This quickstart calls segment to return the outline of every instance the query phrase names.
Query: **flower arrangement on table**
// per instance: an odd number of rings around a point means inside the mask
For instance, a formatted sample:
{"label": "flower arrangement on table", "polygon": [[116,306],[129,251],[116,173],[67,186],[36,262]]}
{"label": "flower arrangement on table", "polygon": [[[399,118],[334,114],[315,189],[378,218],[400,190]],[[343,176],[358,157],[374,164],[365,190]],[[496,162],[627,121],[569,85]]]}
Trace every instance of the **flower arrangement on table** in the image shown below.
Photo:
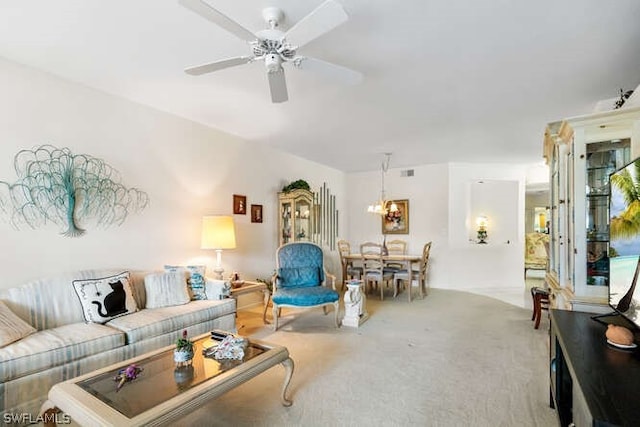
{"label": "flower arrangement on table", "polygon": [[178,366],[190,364],[193,358],[194,352],[194,344],[188,337],[187,330],[183,330],[181,337],[177,339],[176,344],[176,348],[174,351],[174,360]]}
{"label": "flower arrangement on table", "polygon": [[119,370],[118,374],[114,377],[114,381],[118,381],[116,392],[120,390],[125,383],[131,381],[135,380],[138,376],[144,369],[135,364],[131,364],[126,368]]}
{"label": "flower arrangement on table", "polygon": [[218,360],[225,359],[242,360],[245,354],[244,352],[248,345],[247,339],[242,337],[236,336],[232,334],[228,334],[214,349],[212,354],[213,358]]}

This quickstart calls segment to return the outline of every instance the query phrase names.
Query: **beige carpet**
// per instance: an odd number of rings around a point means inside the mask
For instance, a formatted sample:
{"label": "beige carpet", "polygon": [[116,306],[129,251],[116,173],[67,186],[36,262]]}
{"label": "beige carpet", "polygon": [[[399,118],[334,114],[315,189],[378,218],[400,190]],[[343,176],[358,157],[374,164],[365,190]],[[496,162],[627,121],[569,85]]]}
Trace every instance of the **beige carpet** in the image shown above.
{"label": "beige carpet", "polygon": [[530,310],[487,297],[463,292],[432,289],[428,297],[408,303],[404,295],[382,301],[372,296],[368,302],[370,319],[359,328],[333,328],[333,312],[324,317],[321,309],[301,311],[285,311],[281,329],[274,333],[261,323],[261,309],[242,310],[238,317],[239,333],[286,346],[296,365],[289,393],[294,405],[288,408],[280,405],[280,392],[285,369],[277,366],[226,394],[183,419],[178,425],[205,426],[558,426],[555,412],[549,408],[548,367],[548,320],[544,319],[539,330],[533,330]]}

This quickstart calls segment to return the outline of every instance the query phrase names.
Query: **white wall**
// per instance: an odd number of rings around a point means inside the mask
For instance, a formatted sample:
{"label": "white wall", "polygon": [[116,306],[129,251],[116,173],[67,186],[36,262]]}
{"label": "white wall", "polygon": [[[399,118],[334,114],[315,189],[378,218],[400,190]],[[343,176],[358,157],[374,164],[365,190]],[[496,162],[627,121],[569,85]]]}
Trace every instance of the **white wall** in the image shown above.
{"label": "white wall", "polygon": [[[457,289],[470,289],[480,287],[508,287],[521,288],[523,284],[523,275],[524,257],[523,253],[524,219],[524,189],[526,168],[522,165],[452,163],[449,167],[449,227],[450,231],[448,251],[443,256],[447,269],[447,278],[445,286]],[[488,244],[484,245],[469,242],[470,227],[475,230],[475,223],[469,220],[469,184],[481,181],[492,181],[515,182],[518,191],[496,194],[492,200],[495,218],[498,211],[506,209],[514,211],[505,228],[495,239],[491,238],[491,213],[488,214],[490,223]],[[493,227],[499,226],[494,221]]]}
{"label": "white wall", "polygon": [[[440,286],[443,275],[441,253],[447,247],[448,231],[448,175],[447,164],[413,166],[414,177],[401,177],[401,169],[389,169],[385,178],[385,188],[388,199],[409,199],[409,235],[390,235],[407,241],[410,253],[420,253],[424,244],[432,240],[431,259],[431,286]],[[354,251],[358,251],[358,245],[365,241],[383,242],[381,216],[366,212],[367,206],[380,199],[381,172],[379,171],[356,173],[347,175],[348,212],[349,232],[341,237],[351,242]]]}
{"label": "white wall", "polygon": [[[277,247],[277,192],[288,182],[301,178],[307,180],[315,190],[325,181],[336,198],[339,213],[340,236],[356,244],[369,240],[382,241],[380,217],[365,212],[367,206],[380,197],[380,171],[348,174],[232,136],[211,128],[100,92],[8,61],[0,60],[0,142],[0,180],[14,181],[13,159],[18,150],[51,144],[101,158],[120,172],[125,185],[138,187],[150,195],[150,206],[140,214],[130,216],[122,225],[104,229],[90,228],[84,237],[64,238],[56,226],[18,231],[0,221],[0,266],[3,272],[0,288],[10,287],[31,279],[77,269],[116,267],[136,269],[159,269],[166,263],[204,263],[213,268],[215,254],[199,249],[200,220],[206,214],[231,214],[232,194],[246,194],[248,204],[263,204],[264,220],[263,224],[251,224],[249,216],[236,215],[238,249],[224,252],[223,263],[227,272],[237,270],[247,279],[270,276],[274,266],[274,254]],[[401,169],[390,169],[386,175],[386,192],[391,199],[410,199],[410,234],[397,236],[408,239],[411,253],[419,253],[425,242],[432,241],[431,286],[458,289],[478,287],[522,286],[524,207],[524,168],[516,165],[437,164],[414,167],[414,177],[401,177]],[[518,182],[517,197],[496,200],[518,212],[516,237],[509,244],[492,241],[487,246],[468,243],[469,190],[471,182],[479,179]],[[332,254],[327,264],[330,270],[338,271],[337,257]]]}
{"label": "white wall", "polygon": [[349,225],[345,214],[346,182],[342,172],[226,134],[211,128],[60,79],[54,76],[0,59],[0,180],[14,182],[13,158],[19,150],[46,144],[69,148],[76,154],[84,153],[101,159],[119,171],[124,185],[137,187],[150,195],[150,206],[140,214],[130,215],[122,225],[104,229],[88,229],[86,235],[78,238],[63,237],[56,226],[18,231],[0,221],[0,267],[3,271],[0,288],[10,287],[29,280],[76,269],[121,267],[135,269],[160,269],[166,263],[202,262],[213,268],[215,254],[199,249],[201,216],[209,214],[232,214],[232,194],[246,195],[248,204],[263,204],[264,223],[252,224],[248,215],[235,215],[238,249],[224,252],[223,263],[226,271],[237,270],[247,279],[269,276],[274,268],[274,254],[277,247],[277,192],[288,182],[301,178],[307,180],[314,190],[326,182],[335,195],[343,229]]}
{"label": "white wall", "polygon": [[[410,234],[397,236],[408,241],[410,253],[419,253],[425,242],[432,241],[430,261],[430,284],[435,287],[455,289],[469,289],[481,287],[523,287],[523,257],[524,197],[525,166],[488,164],[446,164],[426,165],[414,167],[414,177],[400,177],[400,169],[389,169],[385,179],[385,189],[389,199],[409,199],[410,215]],[[347,179],[349,234],[340,236],[350,241],[353,247],[366,240],[382,242],[380,217],[366,212],[366,207],[380,197],[380,171],[349,174]],[[494,181],[500,187],[502,183],[513,191],[497,191],[493,195],[488,216],[494,215],[494,222],[506,211],[510,212],[505,221],[493,224],[494,231],[500,230],[497,236],[489,235],[489,245],[479,245],[469,241],[469,235],[475,231],[475,221],[470,224],[472,183],[479,180]]]}

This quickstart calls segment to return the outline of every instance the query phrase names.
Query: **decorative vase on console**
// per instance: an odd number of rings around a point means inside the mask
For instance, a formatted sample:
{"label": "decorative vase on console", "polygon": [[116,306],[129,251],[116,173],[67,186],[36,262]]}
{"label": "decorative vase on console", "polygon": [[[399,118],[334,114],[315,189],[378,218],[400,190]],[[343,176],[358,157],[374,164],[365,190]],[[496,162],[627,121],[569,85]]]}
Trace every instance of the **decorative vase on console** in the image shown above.
{"label": "decorative vase on console", "polygon": [[188,339],[186,329],[182,333],[182,337],[176,341],[176,348],[174,351],[174,360],[177,366],[186,366],[191,364],[194,355],[193,342]]}

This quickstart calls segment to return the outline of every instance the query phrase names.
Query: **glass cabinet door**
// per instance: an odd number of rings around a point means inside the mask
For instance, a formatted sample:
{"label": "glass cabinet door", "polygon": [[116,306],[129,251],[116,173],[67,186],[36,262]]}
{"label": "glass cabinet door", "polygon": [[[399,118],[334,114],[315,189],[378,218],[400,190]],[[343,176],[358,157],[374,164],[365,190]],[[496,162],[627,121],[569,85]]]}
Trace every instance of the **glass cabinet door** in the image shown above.
{"label": "glass cabinet door", "polygon": [[304,240],[308,240],[311,232],[310,228],[311,204],[309,200],[304,199],[296,200],[295,213],[295,240],[298,241]]}
{"label": "glass cabinet door", "polygon": [[586,153],[586,226],[587,248],[587,285],[594,286],[607,286],[609,281],[609,260],[608,256],[609,238],[609,197],[610,193],[609,182],[609,175],[629,162],[630,152],[630,141],[626,139],[593,143],[587,144]]}
{"label": "glass cabinet door", "polygon": [[313,194],[309,191],[301,189],[297,189],[289,192],[283,192],[278,194],[279,202],[279,241],[280,245],[297,241],[310,241],[313,230]]}
{"label": "glass cabinet door", "polygon": [[292,208],[292,202],[287,200],[280,203],[280,219],[281,223],[280,228],[280,240],[281,244],[289,243],[291,236],[292,228],[291,224],[292,222],[291,217],[293,209]]}
{"label": "glass cabinet door", "polygon": [[550,188],[551,214],[549,231],[551,239],[550,246],[550,271],[555,272],[557,278],[561,277],[560,244],[559,233],[561,233],[560,224],[560,218],[559,205],[560,199],[559,195],[560,181],[559,159],[560,160],[558,145],[554,146],[554,152],[550,166],[551,184]]}

